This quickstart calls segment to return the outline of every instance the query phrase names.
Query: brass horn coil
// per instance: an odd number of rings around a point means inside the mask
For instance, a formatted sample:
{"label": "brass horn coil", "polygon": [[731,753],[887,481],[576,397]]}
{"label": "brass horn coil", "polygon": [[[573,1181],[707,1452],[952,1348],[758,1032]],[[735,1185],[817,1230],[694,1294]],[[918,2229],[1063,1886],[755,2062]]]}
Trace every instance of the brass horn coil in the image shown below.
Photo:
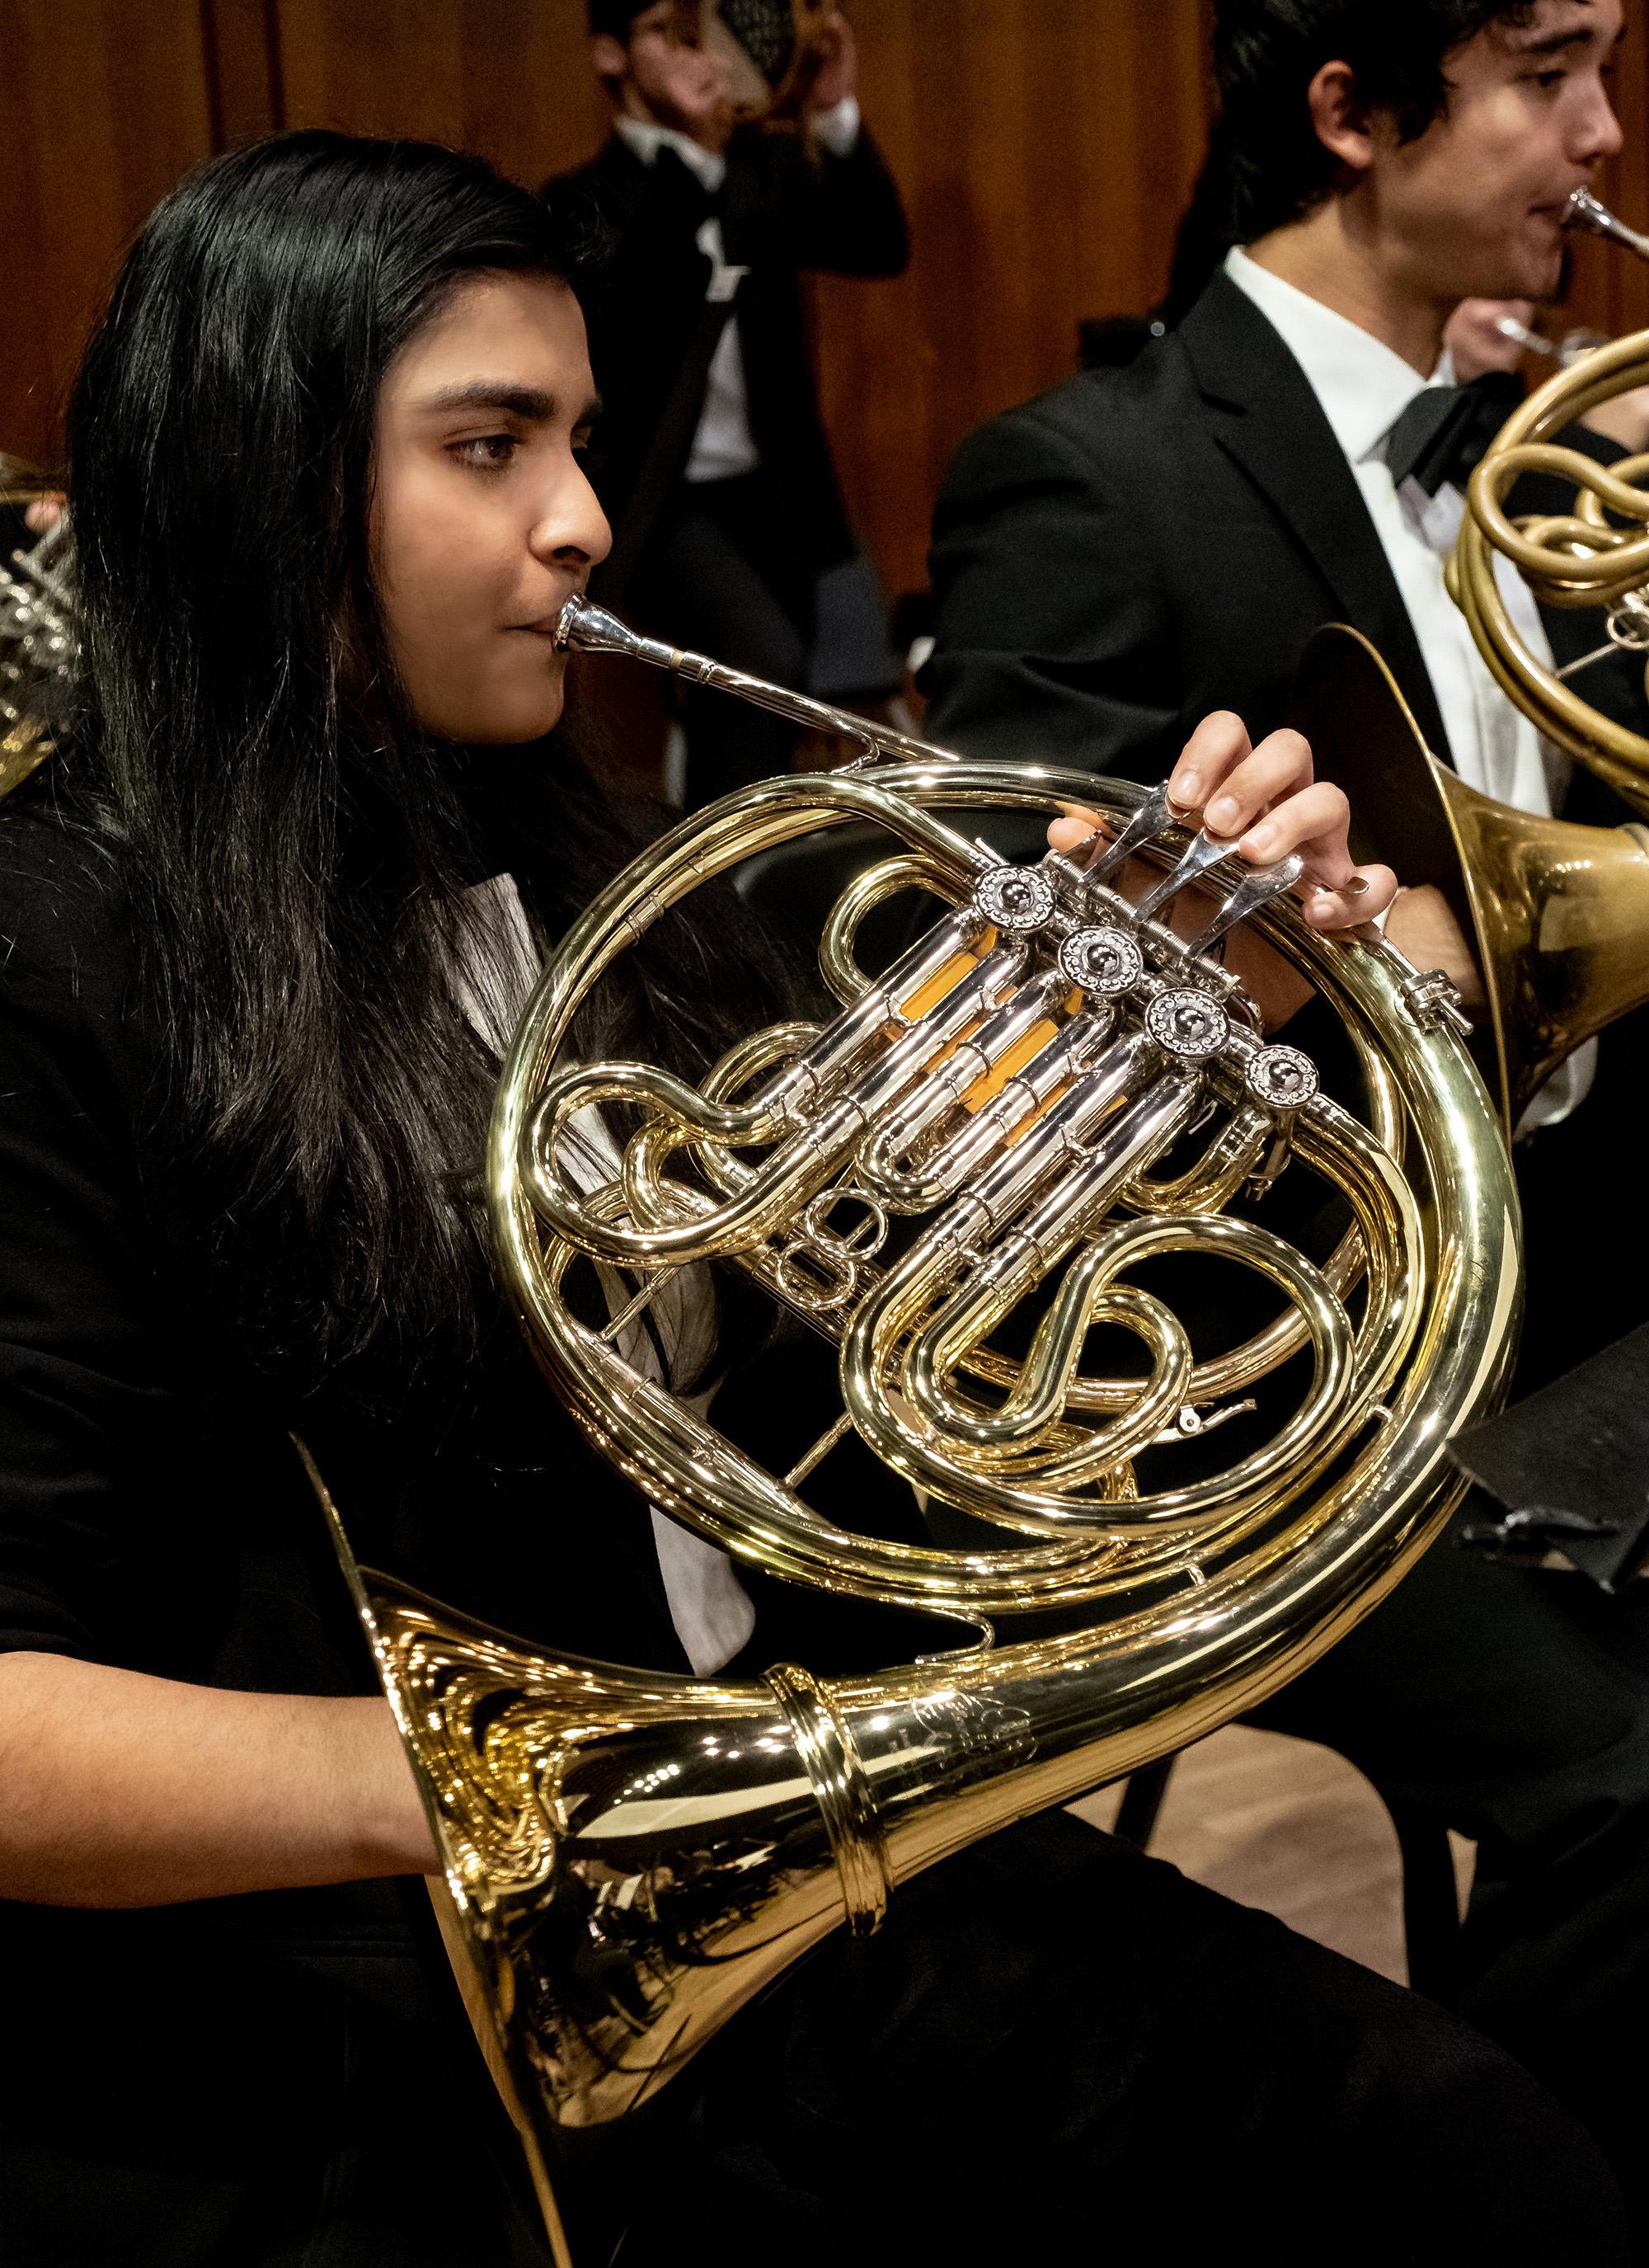
{"label": "brass horn coil", "polygon": [[[1587,827],[1520,813],[1474,791],[1430,755],[1378,656],[1354,657],[1344,645],[1307,650],[1295,718],[1349,791],[1368,840],[1397,862],[1406,880],[1439,885],[1476,946],[1491,1006],[1483,1062],[1510,1138],[1532,1096],[1571,1052],[1616,1019],[1649,1000],[1649,836],[1640,826]],[[1447,582],[1489,668],[1505,694],[1551,742],[1598,775],[1637,814],[1649,819],[1649,737],[1599,711],[1575,688],[1586,665],[1617,651],[1649,653],[1649,455],[1631,457],[1608,468],[1555,438],[1605,401],[1649,382],[1649,331],[1588,350],[1548,380],[1513,414],[1475,470]],[[1545,605],[1599,610],[1603,637],[1596,650],[1562,674],[1531,650],[1509,608],[1497,568],[1511,563]],[[1555,475],[1574,487],[1572,508],[1557,515],[1508,515],[1511,493],[1526,473]],[[1567,224],[1649,258],[1649,243],[1583,190],[1572,198]],[[1366,688],[1378,676],[1384,691],[1345,699],[1351,682]],[[1336,628],[1329,641],[1356,637]]]}
{"label": "brass horn coil", "polygon": [[[1493,1112],[1438,993],[1378,939],[1327,940],[1287,895],[1299,862],[1256,873],[1180,826],[1164,794],[1042,765],[968,762],[826,711],[887,763],[762,782],[681,825],[602,892],[554,954],[507,1056],[491,1130],[486,1177],[498,1274],[555,1392],[651,1504],[743,1560],[823,1590],[951,1617],[954,1652],[835,1683],[782,1663],[755,1683],[678,1677],[544,1655],[354,1564],[338,1504],[334,1531],[441,1848],[443,1922],[482,2042],[533,2161],[558,2259],[571,2260],[554,2187],[586,2133],[645,2104],[738,2010],[835,1927],[871,1931],[910,1877],[978,1838],[1170,1752],[1248,1706],[1309,1663],[1386,1594],[1435,1534],[1462,1488],[1446,1448],[1504,1392],[1520,1303],[1518,1207]],[[568,1035],[590,987],[667,909],[762,851],[850,826],[872,828],[886,848],[842,896],[821,943],[826,1012],[749,1035],[695,1086],[644,1064],[579,1062]],[[767,1470],[655,1379],[626,1337],[627,1320],[682,1270],[738,1270],[835,1350],[843,1414],[784,1475]],[[1268,1041],[1216,946],[1250,919],[1339,1012],[1366,1068],[1363,1116],[1327,1097],[1304,1053]],[[848,1532],[809,1501],[809,1476],[850,1431],[922,1497],[990,1521],[995,1547],[951,1550]],[[1196,1344],[1144,1268],[1187,1252],[1228,1263],[1267,1286],[1270,1316],[1240,1346]],[[1086,856],[1011,866],[966,831],[971,814],[1007,809],[1045,818],[1078,803],[1097,807],[1111,834]],[[817,723],[820,706],[649,640],[575,600],[565,642],[666,668]],[[1346,1209],[1340,1246],[1314,1261],[1263,1224],[1263,1193],[1281,1174],[1314,1175]],[[944,910],[888,971],[865,973],[857,940],[872,906],[918,887]],[[1305,1383],[1224,1463],[1177,1462],[1294,1355]],[[617,1103],[631,1128],[606,1182],[593,1189],[569,1164],[567,1130]],[[1145,1365],[1118,1375],[1086,1359],[1095,1321],[1137,1337]],[[1116,887],[1130,855],[1160,878],[1138,903]],[[1003,1352],[997,1326],[1029,1307],[1029,1352]]]}
{"label": "brass horn coil", "polygon": [[[1496,572],[1497,559],[1510,561],[1542,602],[1557,608],[1599,609],[1606,636],[1593,659],[1618,649],[1649,654],[1649,455],[1631,456],[1608,467],[1555,438],[1602,403],[1649,383],[1649,332],[1639,332],[1594,349],[1546,381],[1513,415],[1471,475],[1467,512],[1449,570],[1449,586],[1488,665],[1507,696],[1555,745],[1594,771],[1638,814],[1649,817],[1649,739],[1586,703],[1572,682],[1532,652],[1511,615]],[[1528,473],[1551,475],[1573,487],[1573,505],[1559,514],[1508,516],[1507,502],[1518,482]],[[1649,239],[1629,229],[1584,190],[1571,200],[1569,226],[1606,238],[1649,260]]]}
{"label": "brass horn coil", "polygon": [[[43,717],[56,687],[67,677],[74,638],[71,606],[63,572],[68,525],[61,517],[26,550],[14,551],[9,561],[0,560],[0,797],[20,784],[50,752],[52,742]],[[0,453],[0,504],[20,506],[58,493],[51,480]]]}

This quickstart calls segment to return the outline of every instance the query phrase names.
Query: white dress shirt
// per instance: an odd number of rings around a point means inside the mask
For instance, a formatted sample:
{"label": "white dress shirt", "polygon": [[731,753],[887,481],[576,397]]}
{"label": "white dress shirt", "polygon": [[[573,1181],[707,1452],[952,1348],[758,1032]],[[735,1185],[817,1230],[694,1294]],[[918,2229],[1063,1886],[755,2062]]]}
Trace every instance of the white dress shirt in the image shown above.
{"label": "white dress shirt", "polygon": [[[689,484],[735,478],[757,469],[761,458],[751,432],[742,354],[735,317],[725,324],[710,366],[703,406],[684,472]],[[617,132],[644,163],[651,166],[662,147],[670,149],[713,195],[718,193],[725,178],[726,160],[681,133],[654,122],[621,115],[615,121]],[[696,241],[712,266],[705,299],[712,305],[732,300],[747,269],[726,261],[719,218],[712,216],[703,223]],[[851,96],[809,120],[809,131],[832,156],[850,156],[859,136],[861,118],[858,99]]]}
{"label": "white dress shirt", "polygon": [[[460,943],[450,973],[455,996],[473,1027],[500,1057],[541,971],[514,877],[505,873],[475,887],[467,894],[470,929]],[[706,1677],[720,1668],[747,1643],[755,1630],[755,1609],[730,1558],[709,1542],[653,1509],[651,1522],[671,1620],[695,1673]],[[652,1321],[672,1363],[695,1373],[708,1357],[715,1317],[714,1291],[705,1269],[691,1266],[666,1280],[652,1310]],[[620,1153],[598,1108],[580,1111],[565,1131],[561,1155],[571,1178],[586,1192],[605,1186],[620,1170]],[[618,1337],[618,1352],[638,1373],[662,1384],[663,1370],[652,1336],[639,1317]],[[618,1314],[629,1300],[629,1289],[617,1272],[601,1267],[597,1270],[611,1312]],[[707,1413],[714,1386],[690,1400],[701,1417]]]}
{"label": "white dress shirt", "polygon": [[[1390,431],[1410,402],[1428,387],[1455,382],[1447,352],[1429,379],[1423,379],[1390,347],[1234,248],[1226,255],[1226,272],[1271,324],[1300,367],[1351,468],[1410,620],[1443,720],[1455,770],[1469,785],[1522,811],[1546,815],[1567,779],[1567,762],[1499,689],[1444,584],[1444,569],[1458,534],[1466,505],[1460,490],[1447,482],[1432,497],[1412,477],[1395,486],[1386,460]],[[1572,1110],[1591,1086],[1596,1044],[1590,1042],[1561,1067],[1530,1104],[1519,1131],[1552,1123]],[[1518,632],[1537,659],[1550,666],[1550,649],[1534,596],[1509,561],[1496,559],[1497,575]]]}

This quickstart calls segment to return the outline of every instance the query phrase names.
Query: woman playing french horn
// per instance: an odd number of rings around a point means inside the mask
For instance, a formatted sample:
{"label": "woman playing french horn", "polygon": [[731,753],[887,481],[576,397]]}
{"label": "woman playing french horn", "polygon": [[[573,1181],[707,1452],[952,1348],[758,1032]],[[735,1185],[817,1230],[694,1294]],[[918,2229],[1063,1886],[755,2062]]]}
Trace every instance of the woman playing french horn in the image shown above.
{"label": "woman playing french horn", "polygon": [[[541,1388],[492,1293],[462,1192],[524,974],[626,849],[635,822],[590,781],[563,733],[556,619],[609,541],[579,458],[595,411],[571,257],[534,202],[472,161],[427,148],[303,135],[222,158],[167,198],[138,240],[80,373],[70,443],[84,647],[57,749],[0,814],[0,1856],[9,2050],[0,2060],[0,2240],[13,2268],[539,2261],[474,2051],[447,2029],[401,1891],[437,1862],[387,1706],[371,1687],[288,1432],[348,1484],[377,1560],[475,1614],[591,1657],[703,1670],[764,1635],[718,1555],[673,1549]],[[870,1942],[835,1941],[708,2052],[566,2207],[604,2257],[644,2261],[1095,2256],[1132,2235],[1167,2234],[1177,2257],[1226,2239],[1238,2199],[1276,2257],[1624,2257],[1614,2186],[1585,2137],[1513,2063],[1449,2017],[1055,1812],[924,1876]],[[1251,860],[1304,850],[1315,881],[1307,918],[1326,932],[1380,912],[1394,878],[1349,862],[1346,807],[1292,735],[1252,748],[1228,716],[1202,726],[1176,777]],[[635,1034],[665,1060],[702,1063],[772,951],[731,905],[638,951],[593,1042]],[[1287,980],[1256,961],[1252,982],[1284,1013]],[[686,1323],[664,1357],[690,1372]]]}

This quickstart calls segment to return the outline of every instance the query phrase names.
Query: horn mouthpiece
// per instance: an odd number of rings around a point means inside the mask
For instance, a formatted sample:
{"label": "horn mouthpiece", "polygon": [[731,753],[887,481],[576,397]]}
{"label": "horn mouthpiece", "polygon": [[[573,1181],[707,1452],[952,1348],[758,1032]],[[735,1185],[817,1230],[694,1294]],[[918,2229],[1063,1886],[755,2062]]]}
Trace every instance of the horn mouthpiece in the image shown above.
{"label": "horn mouthpiece", "polygon": [[1572,194],[1563,214],[1563,225],[1571,232],[1598,236],[1623,246],[1643,258],[1649,259],[1649,237],[1629,227],[1614,215],[1591,191],[1581,188]]}
{"label": "horn mouthpiece", "polygon": [[555,636],[556,649],[564,652],[571,650],[631,653],[643,643],[618,617],[578,593],[569,599],[559,615]]}

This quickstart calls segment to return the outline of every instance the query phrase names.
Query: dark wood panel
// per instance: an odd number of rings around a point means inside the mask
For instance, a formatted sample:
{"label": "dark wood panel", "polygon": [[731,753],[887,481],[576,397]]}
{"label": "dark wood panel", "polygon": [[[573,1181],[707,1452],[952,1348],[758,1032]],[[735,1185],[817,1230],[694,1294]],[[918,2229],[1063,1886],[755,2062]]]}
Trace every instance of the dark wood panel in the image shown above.
{"label": "dark wood panel", "polygon": [[61,409],[86,335],[131,235],[159,196],[212,146],[200,0],[7,0],[0,35],[0,70],[6,89],[6,149],[0,188],[0,303],[6,310],[5,352],[0,358],[0,446],[43,461],[55,460],[61,446]]}
{"label": "dark wood panel", "polygon": [[220,151],[270,133],[281,126],[284,116],[279,54],[278,0],[200,0],[212,146]]}
{"label": "dark wood panel", "polygon": [[939,475],[961,438],[986,416],[1069,375],[1077,366],[1077,325],[1092,314],[1147,311],[1162,293],[1179,217],[1202,158],[1210,107],[1202,0],[858,0],[865,110],[906,192],[916,247],[910,273],[892,285],[825,280],[815,288],[816,333],[825,409],[852,512],[893,590],[924,583],[928,516]]}
{"label": "dark wood panel", "polygon": [[580,0],[278,0],[281,70],[288,124],[417,136],[476,150],[512,177],[531,184],[593,153],[606,131],[606,107],[590,66]]}
{"label": "dark wood panel", "polygon": [[[891,589],[923,580],[928,515],[939,475],[958,442],[986,415],[1064,376],[1075,365],[1077,323],[1088,313],[1146,308],[1161,291],[1180,206],[1199,161],[1207,122],[1204,0],[855,0],[865,111],[908,192],[917,251],[910,275],[894,285],[828,280],[815,291],[815,325],[826,414],[852,508]],[[605,107],[588,66],[582,0],[276,0],[286,122],[421,135],[475,148],[527,182],[590,155],[605,132]]]}
{"label": "dark wood panel", "polygon": [[[1601,193],[1616,211],[1639,229],[1649,225],[1649,10],[1643,0],[1625,0],[1627,35],[1619,53],[1614,92],[1625,143],[1620,155],[1609,164]],[[1649,267],[1628,254],[1596,243],[1586,247],[1587,265],[1574,294],[1579,317],[1613,335],[1649,326]],[[1608,271],[1600,289],[1599,270]]]}

